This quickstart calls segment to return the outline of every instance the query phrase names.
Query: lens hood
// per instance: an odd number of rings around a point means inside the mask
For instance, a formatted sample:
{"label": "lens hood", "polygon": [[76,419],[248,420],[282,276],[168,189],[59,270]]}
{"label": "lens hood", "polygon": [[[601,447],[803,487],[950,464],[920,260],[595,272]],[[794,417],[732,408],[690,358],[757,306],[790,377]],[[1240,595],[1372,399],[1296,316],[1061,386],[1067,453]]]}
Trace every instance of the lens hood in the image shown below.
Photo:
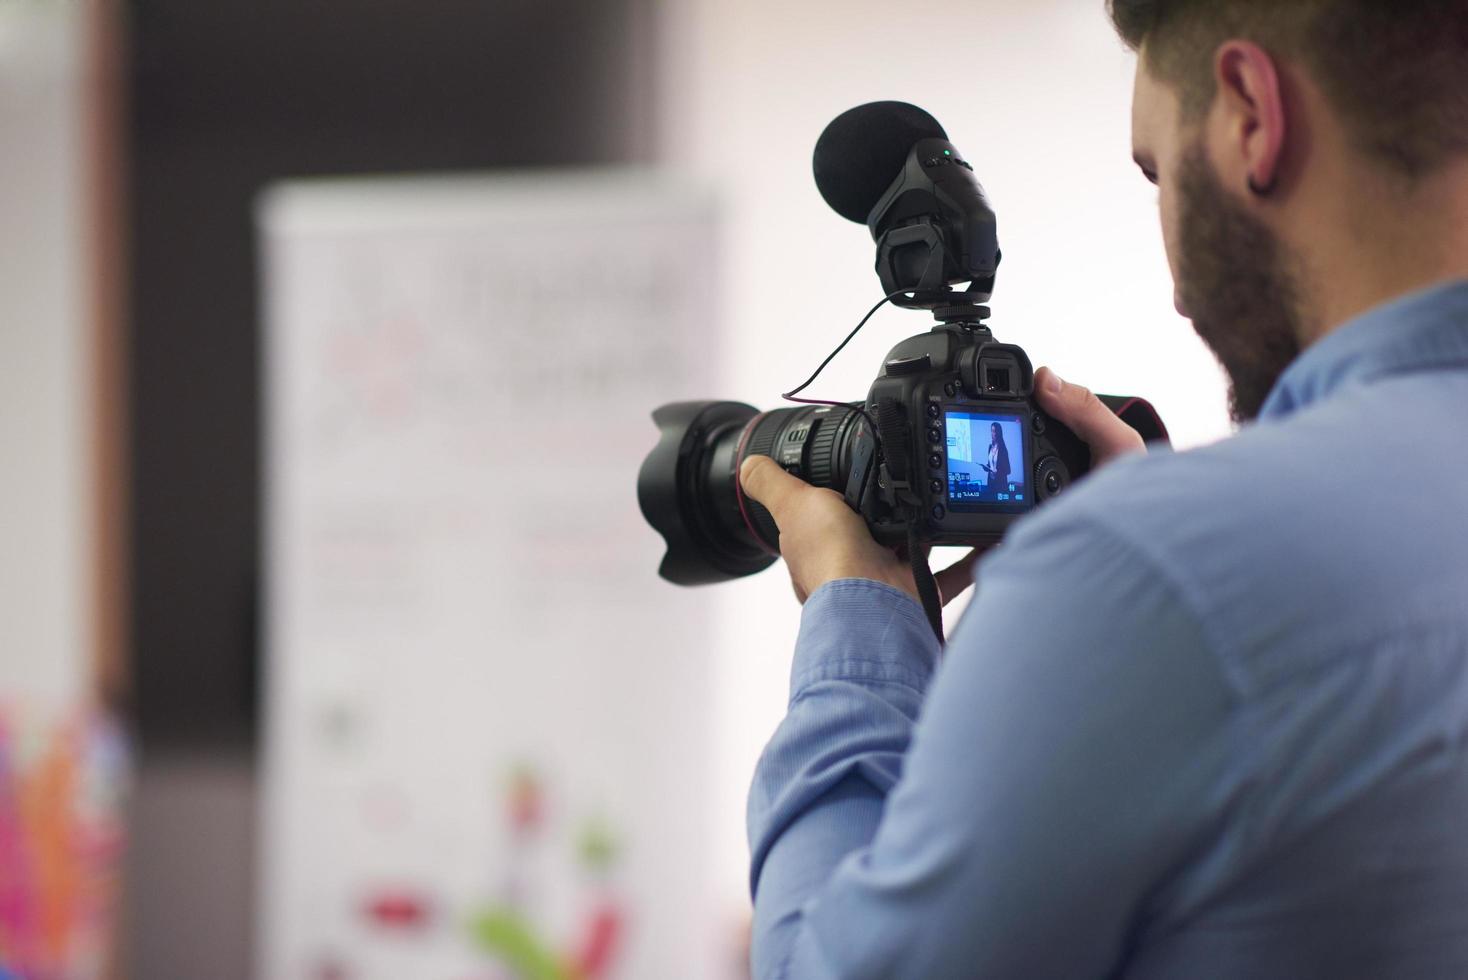
{"label": "lens hood", "polygon": [[710,584],[744,577],[767,568],[776,559],[762,550],[741,542],[721,518],[723,510],[731,524],[738,515],[734,495],[733,447],[736,433],[759,413],[753,406],[736,402],[697,401],[667,404],[651,413],[660,434],[658,443],[645,459],[638,476],[638,500],[645,519],[663,536],[667,549],[658,571],[661,578],[678,585]]}

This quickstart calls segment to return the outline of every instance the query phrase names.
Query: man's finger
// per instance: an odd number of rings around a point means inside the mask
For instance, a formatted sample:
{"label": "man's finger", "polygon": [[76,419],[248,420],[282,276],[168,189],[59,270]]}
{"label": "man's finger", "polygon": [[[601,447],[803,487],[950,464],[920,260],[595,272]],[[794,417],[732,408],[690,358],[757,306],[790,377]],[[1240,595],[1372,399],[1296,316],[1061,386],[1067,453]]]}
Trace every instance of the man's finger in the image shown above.
{"label": "man's finger", "polygon": [[974,549],[961,559],[935,575],[941,597],[945,606],[974,583],[974,565],[988,549]]}
{"label": "man's finger", "polygon": [[792,495],[809,486],[788,473],[769,457],[757,455],[746,458],[740,469],[740,480],[744,493],[764,506],[780,524],[780,515]]}
{"label": "man's finger", "polygon": [[1121,454],[1145,450],[1145,444],[1139,433],[1113,413],[1087,388],[1065,382],[1049,367],[1043,367],[1035,374],[1035,391],[1042,408],[1053,417],[1068,427],[1090,447],[1094,461],[1098,464]]}

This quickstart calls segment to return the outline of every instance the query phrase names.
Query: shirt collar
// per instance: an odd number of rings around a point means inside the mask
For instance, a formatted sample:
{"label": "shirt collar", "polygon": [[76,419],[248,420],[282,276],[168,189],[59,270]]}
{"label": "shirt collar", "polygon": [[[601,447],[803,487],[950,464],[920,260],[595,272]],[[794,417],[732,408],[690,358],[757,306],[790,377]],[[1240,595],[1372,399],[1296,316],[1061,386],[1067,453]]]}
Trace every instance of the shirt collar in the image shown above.
{"label": "shirt collar", "polygon": [[1365,382],[1384,375],[1452,365],[1468,365],[1468,279],[1432,286],[1385,303],[1341,325],[1304,350],[1278,379],[1260,413],[1261,419],[1286,416],[1353,383]]}

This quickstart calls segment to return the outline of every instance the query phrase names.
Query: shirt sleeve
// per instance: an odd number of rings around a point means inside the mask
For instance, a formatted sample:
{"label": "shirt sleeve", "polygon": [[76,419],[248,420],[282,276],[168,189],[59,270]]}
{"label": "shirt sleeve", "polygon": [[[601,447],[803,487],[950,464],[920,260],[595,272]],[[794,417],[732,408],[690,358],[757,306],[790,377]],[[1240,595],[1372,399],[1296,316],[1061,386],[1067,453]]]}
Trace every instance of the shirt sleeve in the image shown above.
{"label": "shirt sleeve", "polygon": [[824,585],[806,602],[794,661],[789,709],[757,766],[748,812],[755,910],[752,964],[756,978],[991,976],[1106,976],[1116,968],[1160,889],[1211,833],[1231,754],[1228,724],[1234,700],[1193,612],[1157,568],[1119,535],[1075,513],[1056,521],[1046,514],[1018,525],[1005,546],[980,564],[980,590],[952,636],[940,670],[936,643],[915,600],[875,581],[845,580]]}

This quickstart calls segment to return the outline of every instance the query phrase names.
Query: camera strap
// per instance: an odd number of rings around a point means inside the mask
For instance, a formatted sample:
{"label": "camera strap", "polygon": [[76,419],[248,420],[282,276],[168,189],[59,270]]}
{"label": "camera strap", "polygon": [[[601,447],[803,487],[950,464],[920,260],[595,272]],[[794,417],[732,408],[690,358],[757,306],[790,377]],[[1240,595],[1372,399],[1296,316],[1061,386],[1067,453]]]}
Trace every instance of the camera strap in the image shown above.
{"label": "camera strap", "polygon": [[909,431],[906,414],[898,402],[891,398],[881,398],[875,405],[877,430],[882,451],[882,460],[886,466],[889,482],[889,489],[894,492],[906,489],[908,485],[909,457]]}
{"label": "camera strap", "polygon": [[907,549],[910,566],[923,608],[940,646],[945,642],[942,615],[942,600],[927,558],[927,552],[922,543],[916,522],[909,523]]}

